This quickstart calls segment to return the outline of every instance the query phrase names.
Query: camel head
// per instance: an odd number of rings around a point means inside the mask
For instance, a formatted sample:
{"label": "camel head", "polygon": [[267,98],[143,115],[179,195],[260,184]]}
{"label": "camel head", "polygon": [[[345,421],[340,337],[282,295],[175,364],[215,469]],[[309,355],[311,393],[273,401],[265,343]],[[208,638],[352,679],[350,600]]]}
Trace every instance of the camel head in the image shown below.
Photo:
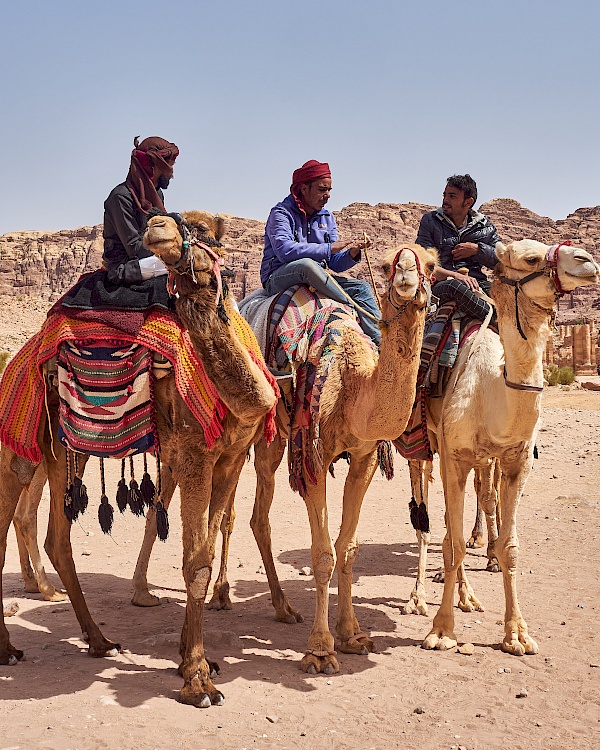
{"label": "camel head", "polygon": [[416,244],[405,244],[399,249],[389,251],[383,259],[382,270],[386,277],[388,286],[387,296],[392,305],[396,307],[414,300],[419,310],[427,304],[428,292],[425,282],[429,283],[438,259],[437,252],[434,248],[426,249]]}
{"label": "camel head", "polygon": [[184,222],[179,224],[170,216],[159,215],[149,218],[144,236],[144,243],[173,273],[181,275],[192,275],[197,286],[208,286],[212,277],[215,262],[219,263],[225,254],[220,242],[225,230],[223,218],[200,210],[183,213]]}
{"label": "camel head", "polygon": [[552,306],[556,297],[569,292],[578,287],[597,283],[600,279],[600,267],[589,252],[583,249],[563,244],[549,246],[535,240],[525,239],[505,245],[499,242],[495,248],[499,261],[494,270],[495,276],[505,283],[517,282],[521,290],[534,301],[546,307]]}

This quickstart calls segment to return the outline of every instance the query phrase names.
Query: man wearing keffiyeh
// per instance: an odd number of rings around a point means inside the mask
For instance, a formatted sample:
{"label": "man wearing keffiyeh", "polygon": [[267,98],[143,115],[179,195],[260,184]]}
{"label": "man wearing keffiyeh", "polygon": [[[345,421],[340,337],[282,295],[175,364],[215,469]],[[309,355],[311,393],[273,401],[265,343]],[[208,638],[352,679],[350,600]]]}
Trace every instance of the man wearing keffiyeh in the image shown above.
{"label": "man wearing keffiyeh", "polygon": [[148,137],[140,143],[135,138],[129,171],[126,180],[113,189],[104,204],[104,245],[103,264],[107,272],[107,278],[111,283],[129,285],[167,274],[166,268],[145,246],[142,239],[149,213],[154,210],[165,213],[163,190],[167,187],[173,175],[173,166],[179,152],[176,145],[158,137]]}
{"label": "man wearing keffiyeh", "polygon": [[[377,323],[379,312],[373,292],[368,282],[337,275],[360,262],[362,249],[367,247],[368,241],[364,239],[339,240],[335,217],[324,208],[330,197],[332,186],[329,164],[311,160],[294,171],[289,195],[271,210],[265,229],[265,243],[260,275],[263,286],[269,295],[275,295],[296,284],[307,284],[322,294],[342,304],[355,304],[361,327],[377,345],[381,336]],[[326,269],[336,272],[330,275]]]}

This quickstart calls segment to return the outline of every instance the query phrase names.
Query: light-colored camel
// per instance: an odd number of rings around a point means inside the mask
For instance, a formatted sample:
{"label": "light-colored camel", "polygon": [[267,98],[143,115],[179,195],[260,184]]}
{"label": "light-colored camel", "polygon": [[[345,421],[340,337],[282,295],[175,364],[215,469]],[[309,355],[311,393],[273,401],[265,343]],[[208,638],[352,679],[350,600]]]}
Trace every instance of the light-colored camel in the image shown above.
{"label": "light-colored camel", "polygon": [[[262,433],[265,416],[275,403],[276,397],[269,382],[240,341],[233,328],[217,314],[217,291],[214,252],[201,245],[184,246],[179,228],[172,218],[160,216],[149,219],[144,243],[176,273],[178,293],[177,312],[208,375],[229,411],[223,420],[223,433],[210,451],[206,445],[203,431],[177,392],[173,376],[164,377],[155,384],[155,398],[160,407],[156,412],[164,480],[177,483],[180,489],[183,545],[183,571],[187,593],[186,610],[180,645],[180,671],[185,681],[178,698],[182,702],[203,707],[223,703],[223,695],[212,683],[203,645],[203,612],[205,595],[209,585],[216,538],[224,510],[234,492],[248,448]],[[104,637],[88,610],[75,570],[70,542],[70,525],[63,512],[63,501],[66,485],[66,452],[54,438],[55,460],[50,449],[50,429],[56,435],[57,393],[49,389],[48,396],[52,425],[42,422],[38,438],[46,459],[51,498],[50,519],[45,548],[67,591],[92,656],[114,655],[121,647]],[[0,564],[4,565],[7,531],[24,485],[28,485],[33,476],[33,469],[4,445],[0,458]],[[12,646],[3,618],[0,624],[0,664],[22,659],[23,652]],[[221,224],[214,216],[197,217],[199,226],[205,226],[204,240],[220,237]],[[223,308],[230,316],[234,310],[228,298]]]}
{"label": "light-colored camel", "polygon": [[550,328],[557,291],[569,292],[579,286],[596,283],[600,277],[600,268],[587,251],[566,245],[551,247],[532,240],[523,240],[506,245],[498,244],[495,249],[499,259],[491,292],[497,308],[499,336],[487,329],[479,341],[473,341],[459,355],[453,377],[439,406],[431,404],[429,428],[436,432],[446,507],[447,532],[443,542],[445,580],[442,602],[422,647],[428,649],[447,649],[456,646],[453,606],[454,589],[466,550],[463,534],[464,493],[468,472],[476,466],[488,471],[491,457],[497,457],[501,473],[500,494],[501,520],[495,551],[502,570],[506,603],[503,650],[514,655],[538,653],[538,646],[529,634],[518,604],[516,585],[518,550],[516,519],[517,506],[532,465],[534,444],[541,410],[543,382],[542,356]]}
{"label": "light-colored camel", "polygon": [[[427,616],[428,612],[425,581],[427,565],[427,555],[431,537],[429,526],[429,487],[432,481],[433,461],[408,460],[412,497],[415,504],[411,510],[411,519],[415,528],[419,553],[416,581],[408,601],[402,610],[403,614],[418,614]],[[484,546],[484,526],[487,526],[487,551],[488,561],[486,569],[491,572],[499,572],[500,568],[494,550],[495,542],[498,536],[500,470],[498,461],[492,458],[486,467],[476,467],[474,471],[474,486],[477,499],[476,517],[474,526],[466,546],[472,548]],[[464,611],[472,611],[476,605],[464,574],[464,567],[458,570],[459,607]],[[440,571],[432,579],[438,583],[444,583],[444,572]],[[429,433],[430,445],[436,450],[435,433]],[[416,527],[412,515],[418,516]]]}
{"label": "light-colored camel", "polygon": [[[305,500],[312,536],[311,555],[316,587],[315,619],[301,666],[305,672],[329,674],[340,671],[328,622],[329,583],[335,568],[338,576],[338,613],[336,629],[339,651],[364,655],[375,648],[367,634],[361,632],[352,604],[352,569],[358,550],[356,531],[363,499],[377,465],[377,441],[393,439],[404,430],[410,414],[416,381],[427,302],[425,278],[431,275],[436,259],[435,254],[416,245],[410,245],[387,254],[382,268],[388,280],[386,293],[382,300],[383,334],[379,358],[355,331],[347,328],[334,350],[334,358],[321,396],[320,435],[323,445],[323,463],[315,485],[308,484]],[[257,486],[254,511],[251,523],[265,566],[277,619],[286,622],[301,621],[300,615],[292,609],[280,586],[273,560],[268,516],[274,493],[274,474],[283,457],[288,429],[288,418],[282,408],[279,434],[269,447],[262,439],[255,447]],[[326,474],[333,460],[345,451],[351,458],[343,495],[343,510],[341,527],[334,547],[329,533],[326,490]]]}

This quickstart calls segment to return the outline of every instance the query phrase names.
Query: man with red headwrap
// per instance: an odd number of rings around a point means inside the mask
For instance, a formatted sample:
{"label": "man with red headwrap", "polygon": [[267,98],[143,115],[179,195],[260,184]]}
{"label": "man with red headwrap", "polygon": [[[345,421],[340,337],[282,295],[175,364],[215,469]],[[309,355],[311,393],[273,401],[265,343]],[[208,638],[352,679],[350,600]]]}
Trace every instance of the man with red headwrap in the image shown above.
{"label": "man with red headwrap", "polygon": [[322,294],[340,303],[354,305],[362,328],[377,345],[381,336],[377,321],[381,316],[370,284],[361,280],[330,274],[327,269],[342,273],[360,262],[362,249],[369,244],[363,239],[339,240],[337,227],[334,216],[324,208],[330,197],[331,189],[331,173],[328,164],[312,160],[293,172],[290,194],[271,210],[265,229],[265,245],[260,274],[262,284],[268,294],[275,295],[296,284],[307,284]]}
{"label": "man with red headwrap", "polygon": [[149,214],[154,210],[166,214],[163,192],[173,175],[173,166],[179,151],[176,145],[158,137],[148,137],[140,143],[135,138],[129,171],[126,180],[113,189],[104,204],[104,247],[103,262],[109,282],[117,284],[133,284],[167,273],[166,268],[143,243],[143,235]]}

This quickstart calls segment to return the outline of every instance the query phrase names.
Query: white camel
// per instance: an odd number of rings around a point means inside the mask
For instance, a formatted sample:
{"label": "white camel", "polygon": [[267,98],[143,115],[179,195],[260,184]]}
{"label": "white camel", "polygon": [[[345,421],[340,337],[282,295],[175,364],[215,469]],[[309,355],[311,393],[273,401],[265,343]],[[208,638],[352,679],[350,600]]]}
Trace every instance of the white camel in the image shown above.
{"label": "white camel", "polygon": [[[454,589],[466,550],[463,534],[464,493],[467,476],[473,467],[490,467],[490,457],[498,458],[502,476],[500,494],[501,522],[495,549],[502,571],[506,605],[502,650],[515,655],[538,653],[538,646],[529,633],[518,604],[516,585],[518,546],[516,519],[517,507],[532,465],[534,444],[541,411],[543,384],[542,356],[549,333],[557,296],[581,286],[597,283],[600,278],[600,267],[587,251],[564,244],[551,247],[533,240],[522,240],[505,246],[500,243],[495,248],[499,259],[491,292],[497,308],[499,336],[487,329],[479,340],[464,348],[457,361],[453,377],[439,406],[431,404],[429,428],[436,432],[446,507],[447,532],[443,544],[445,579],[442,602],[433,622],[433,627],[422,644],[425,649],[448,649],[457,645],[453,608]],[[479,602],[469,593],[475,607]]]}

